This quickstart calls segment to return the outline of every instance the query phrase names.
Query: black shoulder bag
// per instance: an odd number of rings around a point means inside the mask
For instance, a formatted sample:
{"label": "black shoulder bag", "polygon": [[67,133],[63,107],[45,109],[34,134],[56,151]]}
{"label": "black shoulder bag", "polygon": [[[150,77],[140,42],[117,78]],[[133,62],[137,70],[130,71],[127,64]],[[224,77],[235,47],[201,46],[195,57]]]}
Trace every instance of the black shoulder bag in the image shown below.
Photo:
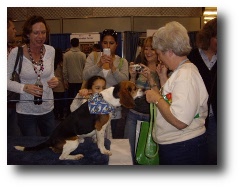
{"label": "black shoulder bag", "polygon": [[[15,63],[14,69],[12,73],[12,77],[11,80],[14,81],[21,83],[20,77],[21,67],[22,69],[23,53],[23,49],[22,47],[18,47],[18,51]],[[15,103],[19,101],[20,99],[20,93],[17,93],[7,90],[7,101],[13,103]],[[19,62],[18,71],[16,69]]]}

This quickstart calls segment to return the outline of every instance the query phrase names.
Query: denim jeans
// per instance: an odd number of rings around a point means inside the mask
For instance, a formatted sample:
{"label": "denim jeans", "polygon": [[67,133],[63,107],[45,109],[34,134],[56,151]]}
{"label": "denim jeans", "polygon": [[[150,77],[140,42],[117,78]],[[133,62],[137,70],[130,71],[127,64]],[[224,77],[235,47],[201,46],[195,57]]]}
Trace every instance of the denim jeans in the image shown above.
{"label": "denim jeans", "polygon": [[207,151],[208,153],[207,146],[207,135],[205,132],[204,134],[186,141],[170,144],[163,145],[159,144],[160,165],[206,165],[207,163]]}
{"label": "denim jeans", "polygon": [[208,148],[208,164],[211,165],[217,165],[217,124],[214,116],[210,116],[212,117],[209,117],[207,131]]}
{"label": "denim jeans", "polygon": [[48,113],[43,115],[33,115],[19,114],[18,112],[18,124],[20,128],[21,132],[23,136],[39,136],[38,130],[39,131],[40,131],[41,136],[49,136],[55,128],[56,127],[54,118],[54,114],[52,110],[51,112]]}
{"label": "denim jeans", "polygon": [[132,158],[133,160],[133,165],[135,162],[135,145],[136,133],[137,121],[149,121],[149,115],[145,114],[137,113],[136,111],[135,113],[132,111],[130,109],[127,115],[125,127],[124,133],[124,137],[125,139],[129,139],[131,151]]}

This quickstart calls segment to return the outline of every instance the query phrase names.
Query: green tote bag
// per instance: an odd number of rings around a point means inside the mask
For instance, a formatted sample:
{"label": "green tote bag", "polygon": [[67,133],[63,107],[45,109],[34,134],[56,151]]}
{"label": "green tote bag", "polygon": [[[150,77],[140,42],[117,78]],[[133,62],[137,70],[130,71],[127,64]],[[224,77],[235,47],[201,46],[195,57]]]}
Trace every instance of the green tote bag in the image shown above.
{"label": "green tote bag", "polygon": [[138,164],[143,165],[159,165],[159,156],[158,151],[159,147],[157,143],[153,140],[152,135],[152,130],[155,123],[156,115],[156,108],[155,104],[151,103],[150,104],[150,122],[142,122],[137,146],[136,153],[136,160]]}

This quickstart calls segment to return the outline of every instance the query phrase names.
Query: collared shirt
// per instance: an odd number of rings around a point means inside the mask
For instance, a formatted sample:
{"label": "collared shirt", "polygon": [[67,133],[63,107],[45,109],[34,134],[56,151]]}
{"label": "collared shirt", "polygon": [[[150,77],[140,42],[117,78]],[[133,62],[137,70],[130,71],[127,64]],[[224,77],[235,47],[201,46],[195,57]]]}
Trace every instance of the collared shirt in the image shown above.
{"label": "collared shirt", "polygon": [[[208,57],[207,56],[202,49],[199,48],[199,52],[205,64],[208,68],[210,71],[216,62],[217,60],[217,54],[213,55],[211,60],[209,61]],[[210,117],[214,115],[212,107],[212,106],[210,103],[209,114]]]}
{"label": "collared shirt", "polygon": [[213,55],[211,60],[209,60],[207,56],[202,49],[199,49],[199,52],[204,62],[208,68],[210,71],[216,62],[217,60],[217,54]]}

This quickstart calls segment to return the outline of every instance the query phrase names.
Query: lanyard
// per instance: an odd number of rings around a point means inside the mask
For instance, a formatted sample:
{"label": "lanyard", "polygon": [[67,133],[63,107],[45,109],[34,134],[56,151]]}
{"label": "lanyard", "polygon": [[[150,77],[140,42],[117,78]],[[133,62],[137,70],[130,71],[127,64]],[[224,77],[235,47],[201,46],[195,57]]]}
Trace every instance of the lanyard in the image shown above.
{"label": "lanyard", "polygon": [[174,70],[174,71],[178,69],[181,65],[188,61],[189,59],[188,58],[179,63],[178,67]]}

